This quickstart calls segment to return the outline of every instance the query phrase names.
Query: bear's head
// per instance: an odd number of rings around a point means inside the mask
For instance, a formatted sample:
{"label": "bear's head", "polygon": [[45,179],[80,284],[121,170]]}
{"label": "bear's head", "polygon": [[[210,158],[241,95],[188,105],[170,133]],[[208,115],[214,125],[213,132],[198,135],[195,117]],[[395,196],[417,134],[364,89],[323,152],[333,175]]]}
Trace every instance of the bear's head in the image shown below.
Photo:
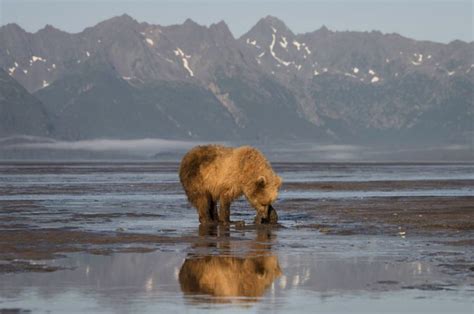
{"label": "bear's head", "polygon": [[278,196],[278,191],[281,186],[282,182],[282,178],[274,174],[264,176],[266,175],[260,175],[255,181],[250,184],[248,191],[245,191],[245,195],[252,206],[256,209],[258,213],[261,217],[266,218],[272,203],[274,203]]}

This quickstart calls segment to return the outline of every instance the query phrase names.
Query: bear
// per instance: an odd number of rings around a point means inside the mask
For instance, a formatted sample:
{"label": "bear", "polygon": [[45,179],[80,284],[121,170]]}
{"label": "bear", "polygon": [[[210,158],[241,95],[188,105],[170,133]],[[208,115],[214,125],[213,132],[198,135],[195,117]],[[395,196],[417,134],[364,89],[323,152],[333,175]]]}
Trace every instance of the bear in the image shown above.
{"label": "bear", "polygon": [[[256,211],[255,223],[276,223],[278,219],[277,213],[271,205],[276,199],[283,180],[273,170],[269,162],[259,150],[250,146],[228,147],[221,145],[205,145],[195,147],[185,154],[180,164],[179,175],[180,181],[189,201],[197,210],[200,224],[219,223],[230,224],[230,205],[236,199],[244,195],[250,204]],[[219,214],[216,207],[219,202]]]}

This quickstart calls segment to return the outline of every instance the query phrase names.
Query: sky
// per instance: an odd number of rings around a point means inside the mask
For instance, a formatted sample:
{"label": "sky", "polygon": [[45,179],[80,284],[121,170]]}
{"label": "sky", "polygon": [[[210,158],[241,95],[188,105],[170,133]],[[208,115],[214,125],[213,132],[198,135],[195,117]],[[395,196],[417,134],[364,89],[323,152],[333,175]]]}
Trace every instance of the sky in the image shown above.
{"label": "sky", "polygon": [[312,1],[304,0],[273,0],[181,0],[175,1],[163,0],[31,0],[0,0],[0,25],[16,23],[31,33],[49,24],[66,31],[75,33],[106,19],[127,13],[140,22],[163,25],[180,24],[189,17],[200,24],[207,25],[224,20],[236,38],[250,29],[262,17],[272,15],[282,19],[293,32],[300,33],[313,31],[324,25],[333,31],[367,31],[378,30],[384,33],[398,33],[404,36],[420,40],[428,40],[445,43],[457,39],[473,42],[473,0],[376,0],[316,0]]}

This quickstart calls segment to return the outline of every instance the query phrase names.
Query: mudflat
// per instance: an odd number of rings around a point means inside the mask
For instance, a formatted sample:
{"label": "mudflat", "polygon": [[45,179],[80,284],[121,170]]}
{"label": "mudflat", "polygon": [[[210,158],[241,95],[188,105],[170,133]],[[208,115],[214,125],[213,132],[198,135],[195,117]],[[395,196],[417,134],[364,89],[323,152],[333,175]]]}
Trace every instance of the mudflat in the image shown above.
{"label": "mudflat", "polygon": [[279,217],[278,226],[253,225],[254,211],[244,199],[233,203],[231,220],[242,222],[224,226],[199,227],[197,213],[188,203],[178,181],[176,163],[2,163],[0,167],[0,310],[62,312],[72,307],[90,312],[132,312],[138,307],[147,313],[162,309],[173,311],[197,311],[230,306],[236,310],[252,308],[259,310],[310,312],[316,306],[323,311],[343,312],[349,308],[365,312],[377,312],[387,305],[395,311],[418,312],[422,311],[471,313],[474,284],[474,164],[329,164],[273,163],[274,168],[284,181],[278,201],[274,205]]}

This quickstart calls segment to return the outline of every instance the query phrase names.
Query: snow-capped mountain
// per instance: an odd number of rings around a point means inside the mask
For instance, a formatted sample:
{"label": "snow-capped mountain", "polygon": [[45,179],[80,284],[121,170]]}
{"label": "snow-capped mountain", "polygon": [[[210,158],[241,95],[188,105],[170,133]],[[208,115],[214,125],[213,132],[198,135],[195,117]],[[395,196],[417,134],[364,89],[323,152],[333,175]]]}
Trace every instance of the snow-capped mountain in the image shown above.
{"label": "snow-capped mountain", "polygon": [[324,27],[310,33],[295,34],[279,19],[269,16],[260,20],[252,29],[236,40],[224,22],[203,27],[188,19],[182,25],[162,26],[138,22],[129,16],[125,15],[107,20],[76,34],[70,34],[48,26],[35,33],[28,33],[13,23],[0,28],[0,66],[46,106],[49,118],[53,121],[55,136],[70,139],[102,137],[156,137],[218,139],[306,139],[350,141],[389,141],[393,140],[468,141],[473,136],[474,44],[457,41],[446,44],[408,39],[397,34],[383,34],[379,32],[333,32]]}

